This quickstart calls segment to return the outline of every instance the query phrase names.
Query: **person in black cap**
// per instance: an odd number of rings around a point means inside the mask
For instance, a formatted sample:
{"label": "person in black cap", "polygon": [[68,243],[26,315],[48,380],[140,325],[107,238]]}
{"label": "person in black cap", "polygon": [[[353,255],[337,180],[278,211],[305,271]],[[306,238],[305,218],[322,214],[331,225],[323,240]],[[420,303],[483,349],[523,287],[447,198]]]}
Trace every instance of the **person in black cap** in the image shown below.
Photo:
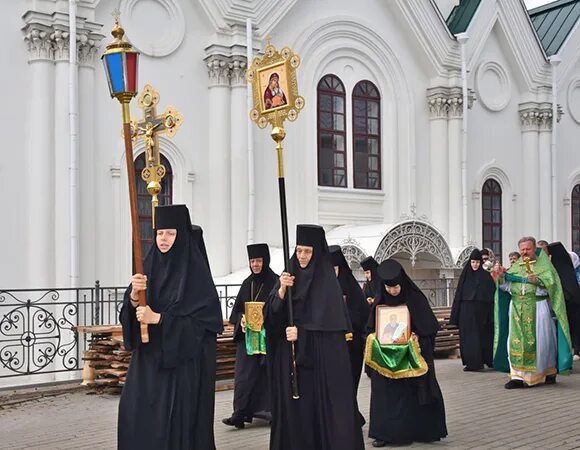
{"label": "person in black cap", "polygon": [[265,355],[261,350],[251,349],[249,354],[246,344],[246,325],[244,316],[245,302],[264,302],[278,280],[278,276],[270,267],[270,256],[268,244],[262,243],[247,245],[247,251],[251,273],[243,282],[236,298],[229,321],[234,327],[234,341],[237,345],[235,369],[235,380],[233,405],[234,411],[231,417],[221,420],[224,424],[238,428],[244,428],[244,422],[251,423],[253,417],[270,420],[270,404],[267,371]]}
{"label": "person in black cap", "polygon": [[378,276],[377,272],[378,262],[371,256],[364,258],[360,263],[362,269],[363,269],[366,279],[364,283],[362,288],[367,301],[369,305],[372,305],[376,293],[379,288],[381,288],[381,282]]}
{"label": "person in black cap", "polygon": [[[358,450],[364,447],[350,365],[350,361],[345,335],[352,330],[341,288],[334,271],[323,228],[316,225],[297,225],[295,252],[289,263],[289,273],[285,271],[272,291],[264,309],[268,354],[272,391],[272,425],[270,443],[270,450]],[[296,343],[297,373],[300,399],[293,399],[291,384],[291,341]],[[292,290],[295,326],[289,328],[286,300],[288,289]]]}
{"label": "person in black cap", "polygon": [[551,258],[551,262],[558,274],[560,279],[564,295],[574,355],[580,355],[580,287],[577,282],[575,270],[570,255],[561,242],[554,242],[547,246],[548,252]]}
{"label": "person in black cap", "polygon": [[334,245],[329,247],[330,252],[335,270],[349,314],[352,327],[352,339],[348,342],[348,346],[355,391],[357,392],[363,364],[364,338],[370,308],[358,283],[354,277],[350,268],[339,245]]}
{"label": "person in black cap", "polygon": [[459,326],[460,342],[460,352],[465,371],[478,371],[484,369],[484,364],[489,367],[493,367],[493,339],[494,335],[493,316],[495,285],[491,275],[483,269],[483,262],[481,253],[478,249],[474,249],[464,267],[459,279],[450,317],[450,324]]}
{"label": "person in black cap", "polygon": [[[181,449],[215,450],[213,427],[216,365],[216,335],[224,329],[220,304],[208,262],[201,227],[191,225],[188,208],[184,205],[156,207],[156,241],[144,260],[144,274],[134,274],[125,295],[120,315],[125,349],[133,351],[125,385],[120,398],[118,421],[118,449],[160,450]],[[142,344],[140,334],[140,323],[148,324],[150,343]],[[138,306],[138,292],[147,291],[148,306]]]}
{"label": "person in black cap", "polygon": [[407,377],[390,377],[372,369],[369,437],[374,438],[373,447],[382,447],[388,444],[405,444],[413,442],[430,442],[439,440],[447,435],[443,397],[436,379],[433,355],[436,334],[439,328],[438,322],[425,296],[408,276],[400,264],[391,258],[379,264],[378,274],[383,281],[383,289],[378,291],[369,320],[368,329],[369,333],[375,333],[375,312],[378,305],[406,305],[409,311],[412,331],[418,339],[420,353],[426,364],[427,372],[420,376],[413,376],[412,370]]}

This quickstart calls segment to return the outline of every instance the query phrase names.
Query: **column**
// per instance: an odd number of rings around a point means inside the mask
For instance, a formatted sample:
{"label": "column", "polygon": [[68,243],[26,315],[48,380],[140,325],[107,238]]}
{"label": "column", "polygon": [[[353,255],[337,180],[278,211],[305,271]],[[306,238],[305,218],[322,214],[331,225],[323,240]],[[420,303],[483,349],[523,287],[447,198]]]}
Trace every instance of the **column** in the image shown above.
{"label": "column", "polygon": [[449,214],[448,218],[449,228],[448,242],[451,248],[459,248],[463,246],[463,233],[462,174],[461,169],[463,140],[462,139],[463,105],[462,88],[454,88],[449,100],[448,125],[449,172],[448,173]]}
{"label": "column", "polygon": [[448,133],[447,117],[449,108],[447,92],[447,88],[434,88],[428,90],[427,98],[430,115],[430,158],[431,178],[430,182],[431,188],[431,216],[434,224],[440,231],[447,240],[449,236],[449,182]]}
{"label": "column", "polygon": [[56,213],[54,223],[55,258],[54,262],[56,287],[66,287],[70,285],[70,253],[71,249],[70,236],[70,201],[69,178],[70,156],[69,91],[69,32],[58,28],[53,34],[55,54],[55,76],[53,89],[55,101],[54,106],[54,146],[55,150],[54,169],[54,184],[52,188],[54,192],[54,209]]}
{"label": "column", "polygon": [[97,50],[99,42],[87,34],[80,34],[78,46],[79,74],[79,178],[79,212],[80,216],[79,229],[79,255],[80,259],[79,282],[81,286],[88,286],[93,284],[97,275],[96,269],[97,251],[100,247],[98,239],[100,235],[97,231],[97,218],[96,211],[98,188],[95,177],[97,162],[95,144],[95,96],[101,92],[95,92],[95,63]]}
{"label": "column", "polygon": [[540,212],[539,195],[540,191],[538,177],[539,171],[538,130],[539,132],[538,121],[539,111],[538,113],[537,104],[526,103],[521,105],[519,110],[521,126],[522,140],[522,149],[521,160],[523,176],[523,183],[520,187],[522,194],[522,204],[521,235],[531,235],[538,239],[542,239],[539,235],[540,229]]}
{"label": "column", "polygon": [[208,198],[209,210],[208,226],[205,227],[206,240],[213,276],[222,276],[230,273],[231,267],[231,159],[230,131],[231,113],[230,71],[228,58],[221,55],[211,55],[205,59],[208,68],[209,80],[208,110],[209,124],[208,172],[206,176],[207,186],[211,188],[211,198]]}
{"label": "column", "polygon": [[234,56],[230,64],[231,74],[231,245],[232,271],[247,266],[248,262],[246,249],[247,237],[249,191],[248,186],[248,161],[247,130],[248,114],[246,97],[247,93],[246,70],[246,56]]}
{"label": "column", "polygon": [[540,109],[538,118],[539,134],[538,142],[539,146],[539,173],[538,177],[539,193],[540,225],[540,232],[537,239],[543,239],[549,242],[553,241],[552,219],[551,170],[552,166],[551,157],[552,112],[551,108],[551,104],[546,104]]}
{"label": "column", "polygon": [[28,133],[27,198],[28,218],[27,241],[27,288],[46,288],[54,286],[54,265],[53,260],[55,248],[54,241],[54,199],[53,195],[54,175],[54,158],[53,133],[54,127],[54,70],[52,42],[50,38],[51,30],[35,23],[25,27],[25,40],[28,45],[31,80],[29,95],[27,99],[29,103],[28,128],[32,132]]}

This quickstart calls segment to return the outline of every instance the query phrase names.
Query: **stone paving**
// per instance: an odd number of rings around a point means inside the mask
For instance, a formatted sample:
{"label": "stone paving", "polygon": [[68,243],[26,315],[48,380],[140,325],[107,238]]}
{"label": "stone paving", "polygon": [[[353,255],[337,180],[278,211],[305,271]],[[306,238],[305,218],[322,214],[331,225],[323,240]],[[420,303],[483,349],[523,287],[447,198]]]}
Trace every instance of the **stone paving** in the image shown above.
{"label": "stone paving", "polygon": [[[503,388],[507,375],[489,371],[481,373],[463,373],[460,360],[436,360],[438,378],[445,398],[449,436],[443,441],[432,444],[414,444],[411,448],[486,449],[564,449],[580,448],[580,365],[576,362],[576,373],[566,377],[559,377],[556,386],[542,386],[530,389],[508,391]],[[0,449],[116,449],[116,422],[118,397],[106,395],[88,395],[84,392],[78,391],[0,409]],[[231,413],[232,391],[216,392],[216,412],[215,429],[217,450],[268,449],[269,427],[263,423],[256,423],[243,430],[237,430],[223,425],[220,420]],[[368,418],[370,387],[368,379],[363,375],[358,395],[361,412]],[[371,439],[365,437],[366,447],[372,449]],[[369,432],[365,425],[364,436]]]}

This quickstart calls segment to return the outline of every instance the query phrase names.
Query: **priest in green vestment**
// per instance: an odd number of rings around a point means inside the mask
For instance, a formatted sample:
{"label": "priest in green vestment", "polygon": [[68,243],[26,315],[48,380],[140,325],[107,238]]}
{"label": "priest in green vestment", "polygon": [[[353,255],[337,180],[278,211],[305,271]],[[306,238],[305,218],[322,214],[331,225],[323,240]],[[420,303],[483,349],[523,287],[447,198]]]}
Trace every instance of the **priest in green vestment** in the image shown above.
{"label": "priest in green vestment", "polygon": [[494,369],[510,373],[510,381],[504,386],[508,389],[518,388],[536,385],[541,383],[555,384],[557,373],[567,373],[572,367],[572,348],[564,297],[559,277],[547,254],[536,247],[536,240],[530,236],[521,238],[518,244],[521,257],[503,274],[497,277],[495,304]]}

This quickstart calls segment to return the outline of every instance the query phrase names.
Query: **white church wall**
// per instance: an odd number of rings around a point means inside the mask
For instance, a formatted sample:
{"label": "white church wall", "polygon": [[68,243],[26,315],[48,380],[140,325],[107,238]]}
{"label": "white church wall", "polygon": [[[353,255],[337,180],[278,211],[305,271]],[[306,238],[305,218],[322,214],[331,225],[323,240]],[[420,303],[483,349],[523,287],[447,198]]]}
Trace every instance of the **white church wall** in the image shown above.
{"label": "white church wall", "polygon": [[[208,228],[208,203],[212,201],[212,190],[219,186],[220,174],[208,173],[209,133],[224,133],[224,129],[210,129],[207,112],[208,98],[207,90],[208,80],[207,68],[203,60],[205,56],[203,43],[208,41],[210,30],[205,14],[199,5],[189,2],[179,2],[185,24],[185,34],[180,45],[168,55],[159,57],[143,53],[140,58],[139,89],[148,83],[161,93],[157,113],[163,112],[167,106],[172,105],[184,116],[183,125],[171,140],[174,150],[170,151],[161,144],[161,151],[172,161],[171,153],[180,153],[179,164],[173,164],[174,182],[173,203],[186,203],[190,210],[193,222],[204,227],[206,239],[209,243],[216,242],[207,235],[214,234]],[[131,271],[130,229],[123,142],[121,138],[121,111],[117,101],[109,98],[103,70],[97,67],[94,98],[97,110],[97,126],[96,146],[98,157],[97,167],[98,209],[104,218],[99,223],[99,240],[103,243],[114,241],[115,245],[100,245],[97,272],[102,279],[111,282],[124,284]],[[108,33],[111,26],[110,11],[118,5],[116,1],[101,1],[97,11],[97,21],[105,24],[103,30]],[[162,30],[170,30],[173,21],[179,22],[179,17],[170,19],[166,13],[165,17],[157,15],[149,18],[165,21],[151,37],[159,40]],[[136,19],[148,16],[147,8],[151,7],[150,2],[144,2],[135,11]],[[135,28],[134,34],[144,41],[135,40],[135,45],[147,48],[148,42],[142,31],[137,32]],[[142,113],[134,99],[131,110],[133,119],[142,119]],[[133,19],[125,18],[123,24],[130,40],[132,35]]]}
{"label": "white church wall", "polygon": [[4,88],[5,101],[0,109],[0,118],[3,124],[3,133],[0,166],[0,186],[4,199],[4,210],[0,224],[0,233],[2,237],[3,257],[0,269],[0,286],[4,288],[24,287],[26,273],[23,269],[27,263],[27,255],[36,252],[33,248],[29,249],[27,234],[28,225],[27,202],[29,186],[27,176],[28,158],[42,152],[43,148],[35,148],[33,153],[29,157],[29,141],[34,129],[30,127],[29,119],[35,112],[30,110],[29,101],[32,90],[29,66],[27,60],[27,50],[20,31],[22,27],[21,17],[24,12],[24,6],[19,2],[8,2],[4,7],[4,25],[0,30],[0,37],[3,47],[0,59],[1,68],[0,75],[0,83]]}
{"label": "white church wall", "polygon": [[557,190],[556,197],[558,228],[557,239],[562,241],[571,250],[571,201],[572,190],[576,184],[580,183],[580,154],[577,149],[580,138],[580,54],[576,49],[574,56],[576,60],[574,64],[560,80],[558,84],[558,104],[561,105],[563,114],[560,121],[556,126],[557,152],[556,156],[557,162],[556,166]]}
{"label": "white church wall", "polygon": [[490,177],[498,181],[502,189],[502,215],[503,227],[502,238],[503,260],[507,260],[507,254],[515,247],[518,235],[525,231],[519,227],[526,221],[520,218],[520,194],[526,195],[522,190],[522,180],[523,174],[521,169],[522,153],[521,130],[518,107],[522,94],[526,89],[518,75],[519,68],[512,63],[513,55],[505,40],[505,36],[496,24],[478,58],[470,70],[470,84],[475,90],[476,100],[468,114],[468,158],[467,162],[468,200],[470,207],[469,239],[481,246],[482,240],[481,190],[486,179]]}

